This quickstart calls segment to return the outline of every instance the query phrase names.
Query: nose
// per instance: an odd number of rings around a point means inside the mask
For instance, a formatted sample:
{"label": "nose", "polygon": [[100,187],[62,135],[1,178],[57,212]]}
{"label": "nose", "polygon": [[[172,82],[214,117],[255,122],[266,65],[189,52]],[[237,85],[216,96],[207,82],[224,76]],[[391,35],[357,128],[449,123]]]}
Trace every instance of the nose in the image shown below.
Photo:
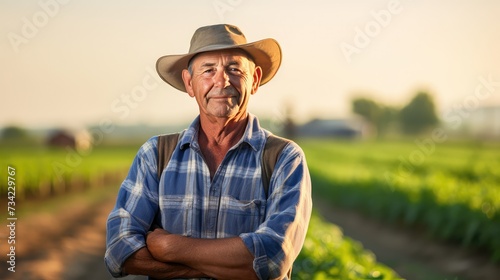
{"label": "nose", "polygon": [[214,82],[214,86],[220,88],[225,88],[230,85],[229,78],[229,77],[226,72],[222,69],[217,69],[216,73],[213,77]]}

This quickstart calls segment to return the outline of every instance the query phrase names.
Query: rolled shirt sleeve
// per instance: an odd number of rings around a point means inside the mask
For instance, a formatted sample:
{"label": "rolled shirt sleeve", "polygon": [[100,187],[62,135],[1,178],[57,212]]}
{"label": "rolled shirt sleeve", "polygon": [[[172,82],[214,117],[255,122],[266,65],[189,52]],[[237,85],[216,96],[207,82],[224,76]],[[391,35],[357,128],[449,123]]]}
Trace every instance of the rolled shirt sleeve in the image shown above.
{"label": "rolled shirt sleeve", "polygon": [[152,223],[158,208],[158,189],[157,168],[156,166],[157,140],[155,136],[146,142],[139,150],[134,160],[127,177],[122,184],[118,194],[115,207],[108,217],[107,224],[105,263],[108,270],[114,277],[126,276],[122,271],[122,265],[129,256],[141,248],[146,246],[145,240],[145,236]]}
{"label": "rolled shirt sleeve", "polygon": [[304,154],[297,144],[291,143],[285,147],[279,158],[270,182],[269,196],[267,200],[267,210],[265,222],[254,232],[241,234],[240,237],[249,250],[254,256],[254,269],[260,279],[275,279],[284,276],[291,267],[303,245],[307,230],[312,209],[311,188],[311,181]]}

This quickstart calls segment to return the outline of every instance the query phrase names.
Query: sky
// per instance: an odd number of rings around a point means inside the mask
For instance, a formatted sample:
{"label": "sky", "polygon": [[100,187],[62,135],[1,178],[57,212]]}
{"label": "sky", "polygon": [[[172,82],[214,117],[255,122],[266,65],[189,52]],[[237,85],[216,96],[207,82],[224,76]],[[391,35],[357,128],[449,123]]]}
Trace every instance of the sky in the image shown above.
{"label": "sky", "polygon": [[138,124],[163,125],[190,122],[197,114],[198,108],[194,99],[161,81],[155,71],[156,60],[163,55],[187,53],[192,33],[200,26],[222,23],[238,25],[250,42],[272,37],[280,43],[283,53],[283,62],[275,78],[263,87],[251,98],[249,110],[260,117],[278,120],[284,117],[286,107],[290,108],[294,118],[299,123],[315,118],[347,118],[351,116],[351,100],[356,97],[368,97],[390,106],[403,106],[419,91],[426,91],[434,97],[440,117],[476,110],[479,106],[500,105],[500,1],[489,0],[467,1],[458,0],[429,1],[393,0],[355,1],[240,0],[156,1],[108,0],[44,0],[34,1],[0,0],[0,95],[0,127],[13,124],[28,127],[61,127],[75,128],[98,124]]}

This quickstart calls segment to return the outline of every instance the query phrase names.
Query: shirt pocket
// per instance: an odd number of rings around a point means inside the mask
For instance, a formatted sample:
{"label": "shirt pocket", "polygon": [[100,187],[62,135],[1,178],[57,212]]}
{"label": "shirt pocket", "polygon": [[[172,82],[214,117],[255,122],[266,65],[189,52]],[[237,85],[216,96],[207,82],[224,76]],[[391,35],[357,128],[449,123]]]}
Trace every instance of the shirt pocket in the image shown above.
{"label": "shirt pocket", "polygon": [[193,230],[192,224],[193,206],[193,198],[189,196],[173,196],[164,196],[160,201],[161,212],[162,216],[162,224],[164,229],[171,233],[175,234],[179,234],[185,236],[192,236]]}
{"label": "shirt pocket", "polygon": [[221,199],[221,210],[220,214],[222,223],[224,227],[223,232],[236,236],[243,233],[253,232],[257,230],[257,229],[264,220],[266,205],[266,201],[257,199],[251,200],[239,200],[231,196],[226,196]]}

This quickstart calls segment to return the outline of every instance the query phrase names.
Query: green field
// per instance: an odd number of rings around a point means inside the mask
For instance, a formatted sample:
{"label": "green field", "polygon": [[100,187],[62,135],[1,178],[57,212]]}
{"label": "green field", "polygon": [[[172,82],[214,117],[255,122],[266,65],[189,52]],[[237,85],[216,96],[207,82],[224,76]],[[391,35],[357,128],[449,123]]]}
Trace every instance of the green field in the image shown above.
{"label": "green field", "polygon": [[[366,212],[376,218],[423,230],[437,237],[469,246],[483,248],[489,252],[494,260],[500,260],[500,172],[500,144],[462,143],[446,143],[438,144],[427,141],[393,141],[387,142],[357,141],[303,140],[299,142],[306,154],[313,182],[313,193],[338,206]],[[28,199],[64,195],[87,188],[101,187],[110,182],[117,185],[125,176],[139,145],[125,146],[101,146],[85,152],[28,147],[0,147],[0,163],[7,177],[7,166],[16,167],[16,183],[17,199]],[[356,279],[360,277],[376,279],[392,279],[396,277],[392,270],[377,263],[372,253],[366,251],[355,241],[343,237],[340,228],[326,222],[315,214],[311,222],[310,230],[303,250],[294,267],[293,273],[296,279]],[[0,183],[2,195],[7,191],[7,179]]]}
{"label": "green field", "polygon": [[93,187],[99,187],[106,183],[115,182],[123,179],[139,146],[113,147],[97,147],[91,150],[79,151],[72,149],[60,149],[31,146],[17,146],[11,147],[1,146],[0,151],[0,165],[4,170],[0,178],[6,178],[0,182],[0,194],[5,195],[7,191],[7,170],[9,166],[15,168],[16,192],[16,199],[21,200],[27,198],[36,198],[57,195],[79,189]]}
{"label": "green field", "polygon": [[[83,189],[100,188],[106,185],[106,181],[115,181],[116,186],[124,177],[140,145],[123,147],[96,147],[92,150],[87,152],[79,152],[69,149],[53,149],[29,147],[6,147],[0,148],[0,166],[5,169],[5,176],[7,176],[7,167],[12,165],[16,170],[16,181],[17,199],[36,199],[39,205],[40,196],[51,196],[50,201],[64,197],[71,197]],[[293,274],[295,279],[340,279],[360,279],[360,277],[368,279],[397,279],[396,273],[389,268],[377,262],[375,256],[371,252],[364,250],[360,243],[343,236],[340,228],[325,221],[315,213],[312,219],[304,248],[294,265]],[[1,184],[2,196],[7,192],[7,180]]]}
{"label": "green field", "polygon": [[500,181],[500,145],[479,143],[445,143],[439,144],[429,141],[393,141],[389,142],[308,140],[300,142],[306,154],[313,180],[314,192],[329,200],[339,206],[358,210],[390,222],[404,224],[408,226],[423,229],[436,237],[488,250],[495,261],[500,261]]}

